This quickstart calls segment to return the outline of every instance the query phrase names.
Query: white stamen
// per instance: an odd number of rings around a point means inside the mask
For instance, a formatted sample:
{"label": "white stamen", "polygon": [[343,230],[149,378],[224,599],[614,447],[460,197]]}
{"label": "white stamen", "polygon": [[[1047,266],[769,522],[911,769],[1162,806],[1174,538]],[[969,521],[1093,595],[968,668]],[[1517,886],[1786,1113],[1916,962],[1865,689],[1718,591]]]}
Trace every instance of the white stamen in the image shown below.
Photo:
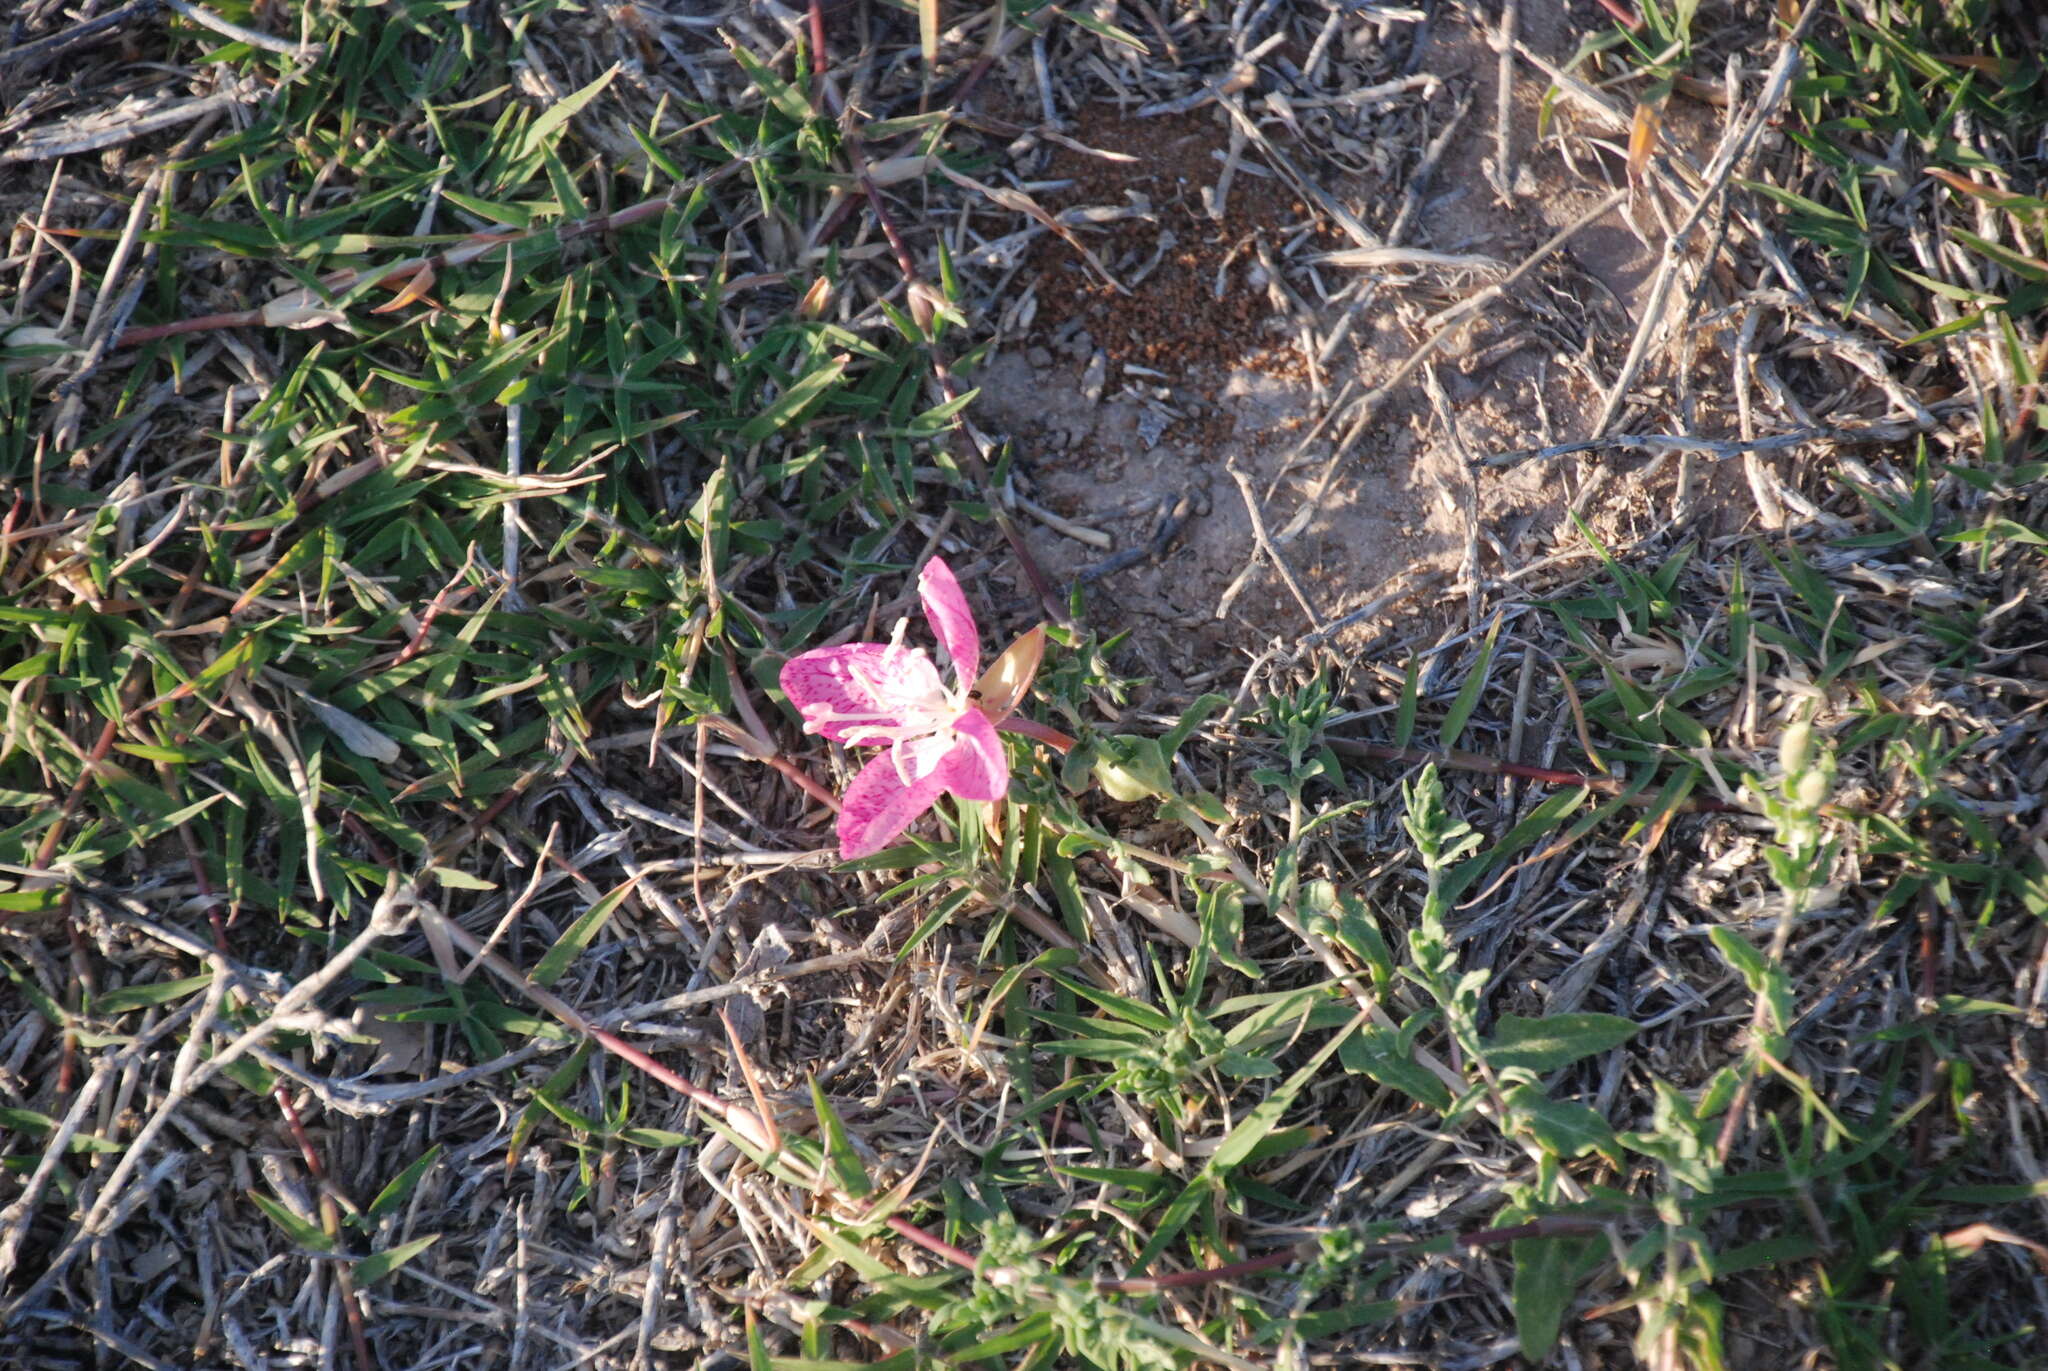
{"label": "white stamen", "polygon": [[[928,738],[941,738],[946,743],[939,756],[951,750],[957,740],[953,725],[969,706],[965,698],[947,690],[932,671],[933,687],[918,693],[899,693],[899,689],[885,687],[882,679],[870,674],[859,662],[848,661],[845,670],[867,698],[877,702],[889,712],[835,710],[826,704],[815,704],[804,711],[806,730],[821,732],[828,723],[846,725],[841,740],[852,745],[887,746],[899,778],[907,787],[916,781],[914,745]],[[898,620],[889,645],[891,652],[908,652],[923,660],[923,653],[901,646],[907,620]]]}

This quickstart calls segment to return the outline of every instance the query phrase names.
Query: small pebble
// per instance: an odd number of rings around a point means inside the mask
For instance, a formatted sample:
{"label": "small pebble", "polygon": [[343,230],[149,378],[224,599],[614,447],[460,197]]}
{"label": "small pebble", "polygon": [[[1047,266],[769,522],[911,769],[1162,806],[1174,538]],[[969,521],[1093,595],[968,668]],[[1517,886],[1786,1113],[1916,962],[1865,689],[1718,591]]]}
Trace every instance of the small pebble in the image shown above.
{"label": "small pebble", "polygon": [[1080,384],[1081,394],[1089,404],[1096,404],[1101,400],[1107,380],[1107,357],[1105,352],[1098,348],[1091,357],[1083,374]]}

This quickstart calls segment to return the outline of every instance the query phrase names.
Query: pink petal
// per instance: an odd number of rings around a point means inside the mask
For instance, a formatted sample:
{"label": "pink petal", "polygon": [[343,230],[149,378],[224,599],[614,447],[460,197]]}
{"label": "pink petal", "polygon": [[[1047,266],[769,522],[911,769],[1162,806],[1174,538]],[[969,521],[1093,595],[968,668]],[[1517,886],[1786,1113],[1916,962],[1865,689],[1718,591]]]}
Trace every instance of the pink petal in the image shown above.
{"label": "pink petal", "polygon": [[956,737],[955,745],[938,763],[932,774],[951,793],[963,799],[975,801],[999,801],[1007,794],[1009,775],[1006,754],[996,729],[978,709],[969,708],[952,726]]}
{"label": "pink petal", "polygon": [[979,677],[979,646],[978,631],[970,608],[955,576],[942,558],[935,556],[928,561],[920,574],[919,583],[925,613],[935,633],[951,658],[962,689],[971,688]]}
{"label": "pink petal", "polygon": [[780,685],[809,728],[834,741],[844,741],[847,730],[859,728],[859,721],[894,723],[901,718],[904,701],[928,699],[942,687],[936,667],[923,651],[884,643],[855,643],[808,651],[786,661],[780,673]]}
{"label": "pink petal", "polygon": [[875,756],[846,789],[836,827],[842,859],[853,860],[883,850],[932,805],[946,787],[937,772],[909,786],[904,785],[888,752]]}
{"label": "pink petal", "polygon": [[946,765],[959,744],[958,739],[948,730],[906,739],[895,745],[894,755],[899,774],[914,784],[932,775]]}

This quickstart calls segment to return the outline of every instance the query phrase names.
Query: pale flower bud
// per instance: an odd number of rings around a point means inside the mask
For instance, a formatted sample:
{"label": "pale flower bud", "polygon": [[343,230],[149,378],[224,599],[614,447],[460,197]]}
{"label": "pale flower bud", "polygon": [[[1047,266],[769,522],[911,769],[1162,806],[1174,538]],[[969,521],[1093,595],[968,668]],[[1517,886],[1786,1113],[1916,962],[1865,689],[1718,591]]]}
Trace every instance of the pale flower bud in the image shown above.
{"label": "pale flower bud", "polygon": [[1780,750],[1781,766],[1787,775],[1803,772],[1810,748],[1811,726],[1804,720],[1799,720],[1787,727],[1781,739]]}
{"label": "pale flower bud", "polygon": [[1804,810],[1816,810],[1826,801],[1829,789],[1828,778],[1821,771],[1809,771],[1800,776],[1796,788],[1796,803]]}

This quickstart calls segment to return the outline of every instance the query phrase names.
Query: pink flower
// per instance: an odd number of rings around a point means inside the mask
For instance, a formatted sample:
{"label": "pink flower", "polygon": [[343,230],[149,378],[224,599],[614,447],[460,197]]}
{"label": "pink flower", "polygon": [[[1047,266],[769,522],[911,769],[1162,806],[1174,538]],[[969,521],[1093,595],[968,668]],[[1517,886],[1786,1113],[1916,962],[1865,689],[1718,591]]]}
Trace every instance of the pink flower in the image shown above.
{"label": "pink flower", "polygon": [[942,558],[932,558],[918,580],[925,614],[952,663],[955,685],[949,691],[926,651],[902,645],[902,622],[888,643],[856,643],[807,651],[786,662],[779,682],[809,731],[846,745],[887,748],[867,763],[844,793],[837,828],[842,858],[851,860],[883,850],[945,792],[970,801],[992,802],[1005,797],[1009,767],[995,727],[968,695],[979,674],[979,632],[956,578]]}

